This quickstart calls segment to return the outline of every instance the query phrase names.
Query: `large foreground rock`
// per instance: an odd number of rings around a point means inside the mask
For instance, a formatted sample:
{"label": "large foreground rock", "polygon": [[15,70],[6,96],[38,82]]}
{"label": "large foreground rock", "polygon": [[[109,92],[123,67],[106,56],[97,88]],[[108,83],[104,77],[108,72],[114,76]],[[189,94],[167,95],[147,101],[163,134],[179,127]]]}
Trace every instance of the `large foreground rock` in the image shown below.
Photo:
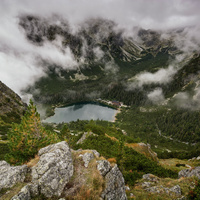
{"label": "large foreground rock", "polygon": [[0,161],[0,191],[3,188],[9,188],[15,185],[15,184],[19,182],[23,182],[25,179],[28,169],[29,168],[25,165],[19,166],[15,166],[17,167],[11,166],[5,161]]}
{"label": "large foreground rock", "polygon": [[47,197],[58,196],[62,194],[64,188],[69,181],[73,174],[73,163],[72,158],[71,151],[67,143],[63,141],[59,143],[47,146],[47,147],[41,149],[38,154],[40,157],[40,159],[36,166],[35,165],[32,169],[32,180],[35,184],[36,186],[38,183],[39,192]]}
{"label": "large foreground rock", "polygon": [[187,169],[181,170],[178,174],[179,178],[184,177],[189,177],[196,176],[199,180],[200,178],[200,166],[197,167],[193,169]]}
{"label": "large foreground rock", "polygon": [[[94,174],[91,174],[91,170],[96,170],[97,177],[101,179],[99,187],[104,188],[102,193],[100,189],[99,192],[94,199],[115,200],[127,200],[125,189],[125,184],[123,176],[116,164],[114,167],[106,160],[102,160],[99,157],[99,153],[95,150],[83,150],[79,156],[79,151],[75,151],[73,156],[74,160],[75,168],[76,169],[74,179],[70,179],[74,173],[73,168],[73,162],[72,158],[71,151],[67,143],[64,141],[59,143],[51,145],[41,149],[38,154],[39,156],[39,162],[28,171],[31,172],[31,176],[32,180],[23,187],[16,195],[11,198],[11,200],[30,200],[38,197],[53,198],[65,197],[70,199],[74,194],[76,198],[76,194],[77,192],[81,191],[82,186],[87,183],[90,174],[92,179]],[[12,167],[4,161],[0,161],[0,171],[1,169],[0,180],[1,188],[11,187],[19,181],[23,182],[28,169],[27,165],[15,167]],[[96,159],[97,165],[93,164],[88,164],[94,159]],[[80,155],[84,162],[84,167],[81,159],[80,159]],[[65,193],[71,189],[72,193]],[[93,179],[89,181],[93,184]]]}
{"label": "large foreground rock", "polygon": [[102,199],[111,200],[125,200],[127,199],[125,189],[125,184],[123,176],[116,164],[113,168],[112,168],[109,162],[104,160],[100,161],[98,161],[97,169],[98,169],[101,175],[105,177],[105,189],[101,195]]}

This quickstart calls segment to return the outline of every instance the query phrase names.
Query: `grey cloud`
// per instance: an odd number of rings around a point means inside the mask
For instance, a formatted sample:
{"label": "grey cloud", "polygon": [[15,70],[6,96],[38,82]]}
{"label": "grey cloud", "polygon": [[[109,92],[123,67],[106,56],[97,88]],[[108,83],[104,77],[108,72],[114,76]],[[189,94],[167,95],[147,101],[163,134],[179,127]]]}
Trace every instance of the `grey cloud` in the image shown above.
{"label": "grey cloud", "polygon": [[101,59],[102,57],[103,59],[104,53],[99,47],[97,47],[93,49],[93,51],[96,57],[97,61]]}
{"label": "grey cloud", "polygon": [[128,85],[128,90],[131,90],[135,88],[142,87],[144,85],[153,84],[151,83],[160,84],[166,84],[170,82],[175,74],[176,74],[177,70],[174,66],[171,65],[167,68],[162,68],[157,71],[158,72],[153,73],[147,72],[143,72],[139,74],[132,78]]}
{"label": "grey cloud", "polygon": [[[45,75],[45,70],[41,63],[36,61],[44,60],[59,65],[65,69],[70,69],[74,68],[78,65],[73,56],[69,48],[61,49],[60,38],[57,38],[55,43],[44,42],[43,46],[36,46],[27,41],[23,32],[19,26],[19,16],[26,14],[30,14],[42,17],[48,19],[55,15],[60,16],[64,20],[68,20],[73,32],[78,31],[82,23],[92,18],[104,18],[115,21],[119,29],[124,29],[127,35],[134,37],[135,32],[133,27],[142,27],[146,29],[167,30],[175,28],[180,28],[190,26],[190,28],[186,28],[182,35],[188,39],[183,41],[177,38],[177,46],[185,51],[189,51],[192,49],[198,49],[200,42],[199,36],[200,4],[200,0],[167,0],[94,0],[38,0],[0,0],[0,64],[0,79],[14,90],[19,93],[21,89],[32,83],[40,77]],[[153,74],[146,72],[137,76],[138,84],[148,84],[153,82],[162,83],[167,83],[175,73],[173,66],[167,69],[162,69]],[[105,67],[108,71],[114,69],[117,71],[117,67],[112,67],[114,66],[109,64]],[[94,52],[97,57],[101,57],[101,53],[98,49],[94,49]],[[100,35],[105,33],[103,29]]]}
{"label": "grey cloud", "polygon": [[200,87],[199,87],[194,90],[194,94],[192,97],[189,93],[185,92],[180,92],[174,96],[175,97],[171,100],[174,101],[177,106],[178,107],[190,110],[199,110],[200,108]]}
{"label": "grey cloud", "polygon": [[107,62],[105,65],[105,68],[104,69],[106,73],[110,73],[115,74],[119,71],[119,67],[117,65],[114,61],[109,61],[111,62]]}
{"label": "grey cloud", "polygon": [[163,93],[162,88],[157,88],[151,92],[149,92],[147,96],[149,100],[156,104],[158,104],[164,101],[165,98],[164,97]]}
{"label": "grey cloud", "polygon": [[44,0],[42,1],[38,0],[32,1],[28,0],[20,0],[16,1],[8,0],[2,0],[1,3],[1,10],[4,14],[9,11],[10,13],[23,12],[41,15],[47,17],[51,16],[53,14],[58,14],[66,18],[73,24],[78,24],[92,17],[93,18],[100,17],[109,19],[115,21],[123,27],[126,26],[141,26],[144,28],[158,29],[173,28],[195,25],[198,23],[200,15],[199,10],[200,4],[199,0],[175,0],[177,1],[171,0],[166,1],[164,0],[97,0],[56,0]]}

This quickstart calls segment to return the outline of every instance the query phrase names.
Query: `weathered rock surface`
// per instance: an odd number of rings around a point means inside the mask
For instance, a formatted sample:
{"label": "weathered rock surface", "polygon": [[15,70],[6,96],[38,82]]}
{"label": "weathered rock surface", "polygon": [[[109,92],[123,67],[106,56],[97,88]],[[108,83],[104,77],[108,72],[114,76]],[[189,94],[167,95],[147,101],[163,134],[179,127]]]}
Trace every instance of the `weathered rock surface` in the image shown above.
{"label": "weathered rock surface", "polygon": [[40,159],[36,166],[35,165],[32,169],[32,180],[34,183],[39,185],[39,192],[47,197],[58,196],[60,196],[63,191],[64,188],[69,181],[73,174],[73,165],[71,153],[70,149],[67,143],[63,141],[59,143],[47,146],[47,147],[40,149],[39,153]]}
{"label": "weathered rock surface", "polygon": [[200,178],[200,166],[197,167],[193,169],[187,169],[181,170],[178,174],[179,178],[184,177],[189,177],[196,176],[199,180]]}
{"label": "weathered rock surface", "polygon": [[155,186],[147,188],[145,190],[152,193],[159,193],[163,194],[161,193],[166,193],[168,194],[173,193],[178,196],[181,195],[181,189],[179,185],[177,185],[173,187],[170,188],[164,187],[161,185],[159,186]]}
{"label": "weathered rock surface", "polygon": [[148,173],[149,174],[144,174],[142,178],[151,182],[158,182],[158,177],[155,176],[155,175]]}
{"label": "weathered rock surface", "polygon": [[86,152],[88,153],[83,154],[82,158],[83,158],[85,168],[86,166],[87,168],[90,162],[94,157],[94,154],[92,153]]}
{"label": "weathered rock surface", "polygon": [[143,188],[151,187],[152,183],[150,182],[143,182],[142,185]]}
{"label": "weathered rock surface", "polygon": [[[146,181],[142,183],[142,186],[144,189],[145,190],[152,193],[157,193],[161,194],[165,193],[171,195],[171,194],[175,194],[176,196],[180,196],[181,194],[181,189],[179,185],[176,185],[170,188],[166,187],[161,186],[163,185],[155,185],[154,184],[157,184],[159,182],[159,178],[152,174],[145,174],[144,176],[143,174],[143,178],[144,180],[148,180],[148,182],[146,182]],[[154,185],[155,186],[151,186],[153,185]]]}
{"label": "weathered rock surface", "polygon": [[110,163],[106,160],[101,160],[96,162],[98,163],[97,168],[102,176],[104,176],[110,171],[111,167]]}
{"label": "weathered rock surface", "polygon": [[90,151],[83,154],[80,154],[79,157],[83,157],[82,158],[84,162],[84,166],[87,168],[91,160],[95,158],[96,157],[97,158],[101,155],[95,150],[84,150],[86,151]]}
{"label": "weathered rock surface", "polygon": [[181,195],[181,189],[179,185],[175,185],[175,186],[170,188],[169,191],[175,193],[177,195]]}
{"label": "weathered rock surface", "polygon": [[23,187],[19,193],[10,199],[13,200],[31,200],[31,196],[29,186],[28,185],[24,187]]}
{"label": "weathered rock surface", "polygon": [[[59,143],[51,145],[41,149],[38,154],[40,156],[39,160],[37,164],[31,168],[31,182],[24,186],[17,195],[13,196],[11,200],[30,200],[35,197],[43,195],[49,198],[56,196],[61,198],[61,194],[67,198],[68,196],[66,190],[70,189],[70,183],[79,183],[81,180],[76,180],[79,182],[69,182],[69,181],[73,174],[73,168],[74,168],[72,159],[71,150],[65,141]],[[110,163],[106,160],[99,160],[99,153],[95,150],[83,150],[81,155],[85,164],[85,167],[83,167],[80,160],[75,161],[79,157],[79,153],[73,152],[78,154],[76,156],[74,155],[74,165],[78,168],[77,164],[81,166],[80,170],[81,169],[85,169],[81,173],[82,177],[76,172],[76,176],[83,179],[88,180],[88,170],[91,170],[93,166],[94,169],[99,171],[101,175],[98,175],[102,180],[102,184],[106,184],[103,192],[100,191],[98,198],[102,199],[113,200],[127,200],[125,189],[126,191],[124,179],[122,174],[117,166],[112,167]],[[15,167],[11,167],[8,163],[4,161],[0,161],[0,180],[1,188],[11,187],[18,182],[22,182],[25,180],[25,176],[28,171],[28,167],[26,165]],[[97,165],[97,170],[95,165],[88,165],[92,159],[96,159]],[[74,184],[72,188],[78,188]],[[103,183],[104,179],[106,183]]]}
{"label": "weathered rock surface", "polygon": [[103,199],[114,200],[125,200],[127,199],[125,189],[125,184],[123,176],[116,164],[112,169],[109,162],[104,160],[101,161],[98,161],[97,169],[98,169],[101,175],[105,177],[105,189],[102,193],[101,196]]}
{"label": "weathered rock surface", "polygon": [[97,158],[100,156],[100,153],[95,150],[92,150],[92,151]]}
{"label": "weathered rock surface", "polygon": [[28,169],[29,168],[25,165],[19,166],[14,167],[9,164],[5,161],[0,161],[0,191],[3,188],[9,188],[13,186],[17,183],[19,182],[23,182],[25,179]]}
{"label": "weathered rock surface", "polygon": [[92,135],[97,136],[97,135],[91,132],[84,132],[84,133],[80,139],[78,140],[76,144],[82,144],[83,143],[85,139]]}

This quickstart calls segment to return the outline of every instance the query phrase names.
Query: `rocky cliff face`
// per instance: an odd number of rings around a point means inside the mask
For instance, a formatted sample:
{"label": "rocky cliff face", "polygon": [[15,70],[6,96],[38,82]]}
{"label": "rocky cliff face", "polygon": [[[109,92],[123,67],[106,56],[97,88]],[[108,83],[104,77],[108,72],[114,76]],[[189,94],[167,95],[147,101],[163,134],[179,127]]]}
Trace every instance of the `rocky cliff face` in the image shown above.
{"label": "rocky cliff face", "polygon": [[0,115],[5,115],[9,113],[14,112],[19,115],[22,114],[26,106],[19,96],[3,83],[0,80],[0,107],[1,107],[0,111]]}
{"label": "rocky cliff face", "polygon": [[3,83],[0,80],[0,135],[5,135],[7,131],[7,127],[9,127],[12,122],[20,122],[20,119],[27,106],[15,92],[14,92]]}
{"label": "rocky cliff face", "polygon": [[[82,150],[74,151],[70,149],[67,143],[63,141],[59,143],[51,145],[41,149],[38,154],[39,158],[37,164],[31,167],[23,166],[12,167],[4,161],[0,161],[0,189],[10,188],[20,182],[24,182],[25,179],[30,181],[25,183],[25,187],[23,183],[21,190],[16,195],[11,198],[13,200],[30,200],[34,198],[41,199],[48,197],[48,198],[79,199],[79,197],[89,197],[95,199],[105,199],[114,200],[118,199],[122,200],[126,200],[125,185],[123,176],[116,164],[113,167],[109,162],[98,156],[100,156],[98,152],[94,150]],[[0,197],[1,198],[6,199],[7,192]]]}

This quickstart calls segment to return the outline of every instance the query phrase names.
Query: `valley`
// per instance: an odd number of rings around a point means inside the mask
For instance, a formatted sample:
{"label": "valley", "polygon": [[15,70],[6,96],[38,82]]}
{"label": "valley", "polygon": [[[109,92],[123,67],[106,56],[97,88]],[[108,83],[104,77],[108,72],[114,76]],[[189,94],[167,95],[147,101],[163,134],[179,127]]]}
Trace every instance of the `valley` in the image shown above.
{"label": "valley", "polygon": [[[135,24],[133,28],[121,24],[121,20],[116,21],[112,18],[101,16],[85,17],[78,22],[65,13],[61,15],[54,13],[48,14],[48,6],[43,7],[42,14],[22,10],[29,4],[23,4],[19,13],[7,19],[3,17],[3,28],[0,32],[0,64],[1,70],[0,79],[0,199],[7,200],[66,200],[70,199],[79,200],[107,199],[114,200],[118,198],[139,200],[143,199],[154,200],[185,199],[194,200],[200,198],[200,122],[200,41],[194,25],[187,25],[168,28],[164,21],[160,25],[159,18],[157,28]],[[6,24],[9,19],[12,25],[14,36]],[[153,24],[152,18],[148,18],[141,23]],[[131,18],[136,23],[137,18]]]}

